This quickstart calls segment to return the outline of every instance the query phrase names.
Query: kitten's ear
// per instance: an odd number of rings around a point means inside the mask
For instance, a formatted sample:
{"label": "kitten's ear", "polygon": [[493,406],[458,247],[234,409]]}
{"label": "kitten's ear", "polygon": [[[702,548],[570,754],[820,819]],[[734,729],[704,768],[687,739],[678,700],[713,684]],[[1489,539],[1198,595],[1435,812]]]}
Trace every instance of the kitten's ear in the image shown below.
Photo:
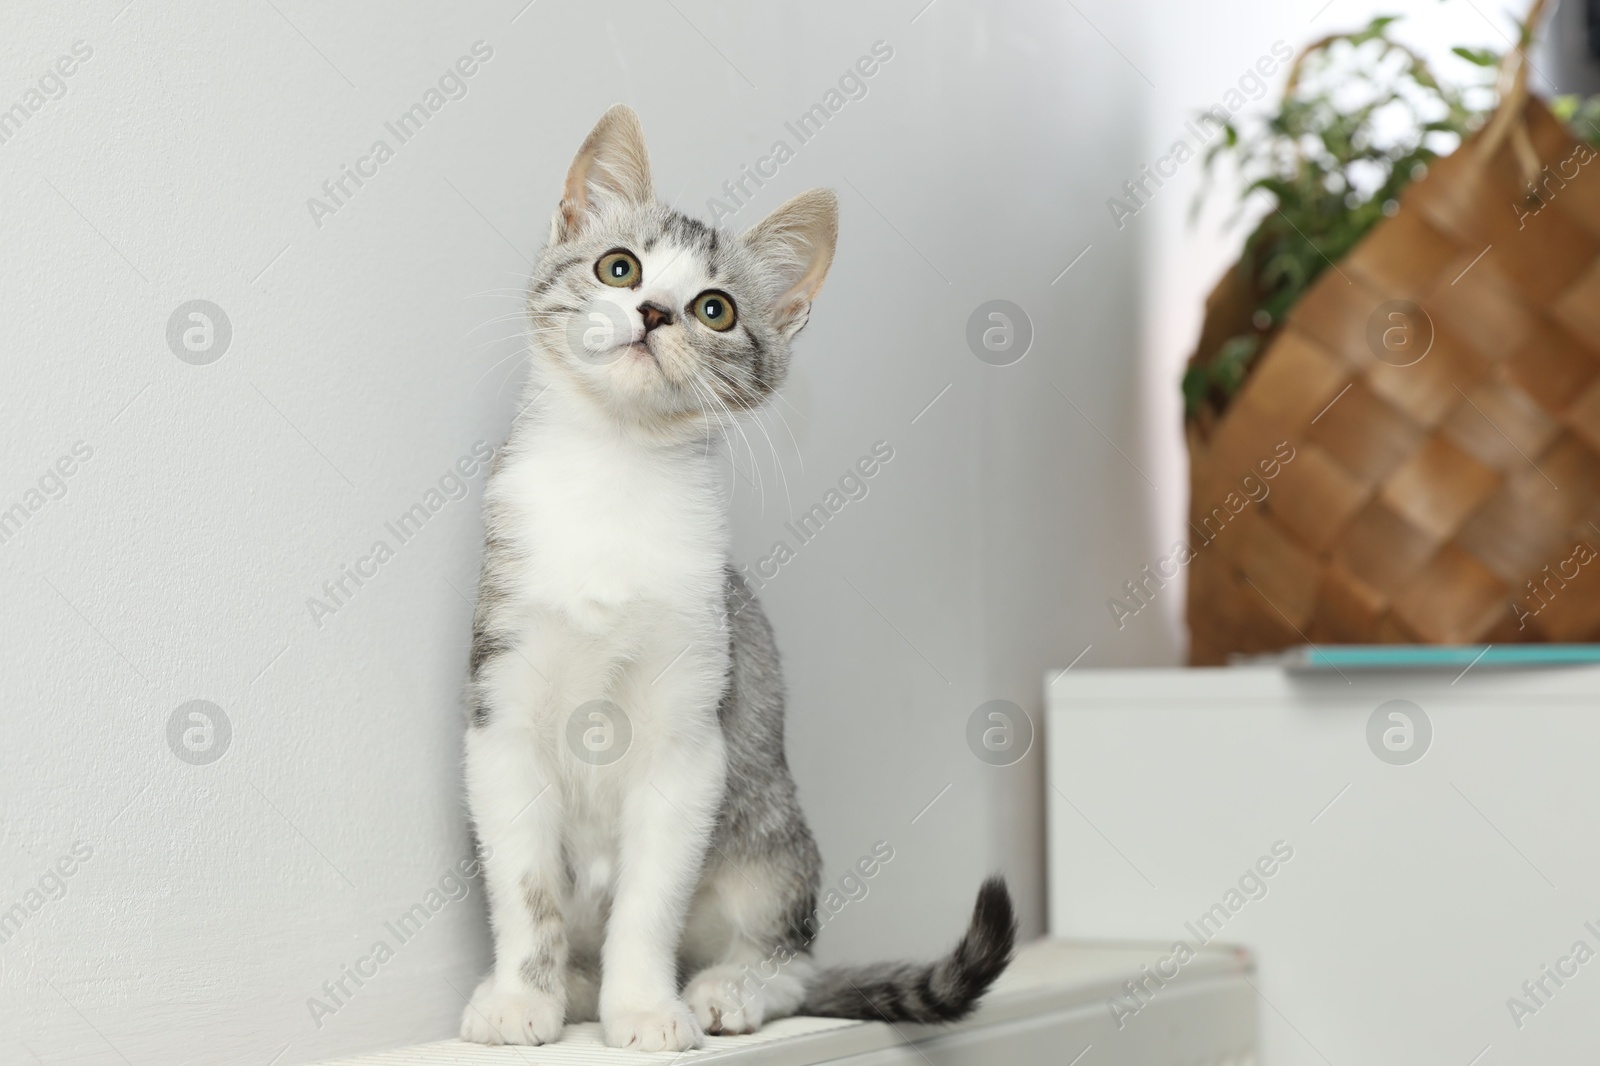
{"label": "kitten's ear", "polygon": [[826,277],[835,250],[838,220],[838,199],[830,189],[813,189],[797,196],[780,206],[744,236],[743,241],[779,276],[781,287],[773,307],[774,323],[782,334],[792,338],[807,322],[812,302]]}
{"label": "kitten's ear", "polygon": [[553,224],[552,241],[561,241],[581,233],[587,220],[604,200],[614,199],[633,204],[649,203],[653,197],[647,150],[639,120],[633,110],[624,104],[616,104],[606,111],[580,147],[567,176],[561,203]]}

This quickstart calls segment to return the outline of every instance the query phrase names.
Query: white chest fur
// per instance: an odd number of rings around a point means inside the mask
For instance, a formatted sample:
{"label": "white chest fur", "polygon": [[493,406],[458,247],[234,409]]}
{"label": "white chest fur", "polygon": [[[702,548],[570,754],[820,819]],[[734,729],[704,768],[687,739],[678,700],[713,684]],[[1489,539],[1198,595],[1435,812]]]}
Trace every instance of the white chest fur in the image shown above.
{"label": "white chest fur", "polygon": [[642,609],[699,618],[720,608],[729,537],[712,455],[683,450],[667,453],[652,449],[610,428],[559,424],[530,427],[489,486],[492,519],[519,561],[512,586],[531,606],[564,616],[581,629],[596,631]]}

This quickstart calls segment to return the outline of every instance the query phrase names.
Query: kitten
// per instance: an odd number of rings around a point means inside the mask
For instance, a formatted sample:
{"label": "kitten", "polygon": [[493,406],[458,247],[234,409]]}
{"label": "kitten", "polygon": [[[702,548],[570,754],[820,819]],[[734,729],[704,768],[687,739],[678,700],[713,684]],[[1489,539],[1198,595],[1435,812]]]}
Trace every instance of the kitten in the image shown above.
{"label": "kitten", "polygon": [[473,629],[465,778],[490,901],[496,963],[462,1015],[463,1040],[533,1045],[558,1039],[565,1021],[600,1020],[607,1045],[653,1051],[698,1047],[705,1033],[743,1033],[789,1013],[925,1022],[962,1018],[1009,961],[1016,931],[1004,881],[985,882],[966,934],[952,954],[933,964],[817,969],[808,958],[821,863],[783,754],[783,688],[771,629],[753,595],[729,565],[729,531],[715,445],[734,418],[759,406],[779,385],[835,250],[837,198],[823,189],[798,195],[742,237],[711,228],[654,201],[643,135],[634,112],[619,104],[604,115],[579,150],[527,294],[533,367],[525,402],[486,485],[486,550]]}

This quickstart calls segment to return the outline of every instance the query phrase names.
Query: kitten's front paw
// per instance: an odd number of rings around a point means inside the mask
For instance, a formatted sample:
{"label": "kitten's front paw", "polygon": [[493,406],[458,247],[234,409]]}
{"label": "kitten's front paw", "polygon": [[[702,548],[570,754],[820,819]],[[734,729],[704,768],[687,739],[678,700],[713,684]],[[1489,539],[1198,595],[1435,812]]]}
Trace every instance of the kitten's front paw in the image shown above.
{"label": "kitten's front paw", "polygon": [[698,1047],[703,1043],[704,1034],[687,1006],[680,1001],[671,1003],[662,1009],[650,1011],[625,1011],[602,1019],[605,1043],[609,1046],[650,1052],[667,1051],[683,1051]]}
{"label": "kitten's front paw", "polygon": [[762,1024],[763,1005],[760,993],[747,994],[737,982],[746,974],[742,968],[726,967],[713,967],[697,975],[684,990],[684,997],[700,1025],[707,1033],[724,1035],[754,1033]]}
{"label": "kitten's front paw", "polygon": [[481,983],[463,1014],[460,1035],[463,1041],[494,1045],[508,1044],[537,1045],[557,1041],[562,1034],[564,1009],[561,1003],[549,994],[533,991],[504,992],[497,990],[492,977]]}

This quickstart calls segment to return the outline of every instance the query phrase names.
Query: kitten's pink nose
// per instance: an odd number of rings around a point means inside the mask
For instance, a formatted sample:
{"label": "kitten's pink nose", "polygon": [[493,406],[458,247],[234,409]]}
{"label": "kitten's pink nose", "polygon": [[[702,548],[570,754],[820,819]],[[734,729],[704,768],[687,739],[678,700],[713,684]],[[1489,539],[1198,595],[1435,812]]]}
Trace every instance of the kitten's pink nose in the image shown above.
{"label": "kitten's pink nose", "polygon": [[647,300],[638,305],[638,309],[643,319],[646,333],[660,326],[672,324],[674,315],[671,310],[653,301]]}

